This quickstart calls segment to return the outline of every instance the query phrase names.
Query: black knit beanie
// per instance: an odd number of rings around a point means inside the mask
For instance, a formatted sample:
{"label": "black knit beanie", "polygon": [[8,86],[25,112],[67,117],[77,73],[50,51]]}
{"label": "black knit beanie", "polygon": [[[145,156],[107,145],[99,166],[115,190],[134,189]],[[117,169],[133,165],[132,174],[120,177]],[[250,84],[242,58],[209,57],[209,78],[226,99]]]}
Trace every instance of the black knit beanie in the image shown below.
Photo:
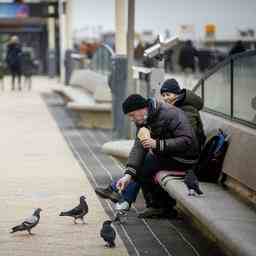
{"label": "black knit beanie", "polygon": [[181,89],[176,79],[168,79],[164,81],[161,87],[160,92],[162,94],[166,92],[174,93],[175,94],[179,94],[181,93]]}
{"label": "black knit beanie", "polygon": [[129,96],[125,100],[122,105],[124,115],[125,114],[130,113],[130,112],[141,109],[148,106],[148,102],[145,98],[138,94],[133,94]]}

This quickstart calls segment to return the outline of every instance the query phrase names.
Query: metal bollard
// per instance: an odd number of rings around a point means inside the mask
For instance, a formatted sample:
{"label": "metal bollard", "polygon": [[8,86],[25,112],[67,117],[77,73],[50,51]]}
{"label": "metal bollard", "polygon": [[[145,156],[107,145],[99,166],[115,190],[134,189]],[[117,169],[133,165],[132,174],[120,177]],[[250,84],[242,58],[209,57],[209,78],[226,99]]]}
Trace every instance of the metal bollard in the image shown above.
{"label": "metal bollard", "polygon": [[122,103],[125,99],[126,97],[127,85],[127,57],[123,55],[116,55],[116,56],[112,58],[112,70],[111,74],[109,78],[109,85],[111,89],[112,95],[112,105],[113,127],[113,138],[116,139],[126,139],[128,135],[128,131],[127,120],[124,115],[122,109]]}
{"label": "metal bollard", "polygon": [[71,56],[74,51],[70,49],[68,49],[67,51],[66,49],[65,56],[65,85],[69,85],[69,84],[71,77],[71,76],[73,69],[72,56]]}

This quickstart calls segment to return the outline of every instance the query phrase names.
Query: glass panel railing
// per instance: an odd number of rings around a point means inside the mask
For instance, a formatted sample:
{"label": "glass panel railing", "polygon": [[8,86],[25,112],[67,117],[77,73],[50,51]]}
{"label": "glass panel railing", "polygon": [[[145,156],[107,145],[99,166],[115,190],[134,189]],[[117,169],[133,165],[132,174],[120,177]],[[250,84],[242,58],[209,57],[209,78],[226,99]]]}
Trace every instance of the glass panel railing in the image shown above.
{"label": "glass panel railing", "polygon": [[256,122],[255,114],[256,116],[255,103],[254,105],[256,94],[256,74],[255,70],[256,64],[256,55],[239,58],[234,60],[234,81],[233,85],[234,97],[234,107],[233,116],[248,122]]}
{"label": "glass panel railing", "polygon": [[230,97],[231,93],[230,78],[231,66],[232,65],[228,64],[221,68],[215,73],[213,74],[204,81],[204,106],[214,111],[222,113],[229,116],[231,115],[231,101]]}

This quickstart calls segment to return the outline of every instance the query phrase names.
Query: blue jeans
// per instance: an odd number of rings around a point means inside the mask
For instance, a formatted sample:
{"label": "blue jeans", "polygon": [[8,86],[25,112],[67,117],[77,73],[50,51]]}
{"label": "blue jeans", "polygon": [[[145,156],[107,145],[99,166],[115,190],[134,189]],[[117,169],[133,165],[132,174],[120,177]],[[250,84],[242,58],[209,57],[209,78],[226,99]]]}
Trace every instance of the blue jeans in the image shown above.
{"label": "blue jeans", "polygon": [[[136,201],[136,200],[140,187],[139,183],[135,181],[131,181],[128,185],[122,192],[122,199],[126,201],[130,204]],[[111,183],[111,188],[115,191],[117,191],[117,187],[116,186],[117,180]]]}

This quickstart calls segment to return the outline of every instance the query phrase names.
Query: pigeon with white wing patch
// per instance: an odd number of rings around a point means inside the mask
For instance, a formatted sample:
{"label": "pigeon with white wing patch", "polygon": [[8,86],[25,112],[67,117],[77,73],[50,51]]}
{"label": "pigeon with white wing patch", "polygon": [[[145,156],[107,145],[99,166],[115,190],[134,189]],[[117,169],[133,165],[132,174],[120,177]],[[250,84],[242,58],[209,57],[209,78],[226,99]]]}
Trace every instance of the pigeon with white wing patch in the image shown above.
{"label": "pigeon with white wing patch", "polygon": [[26,231],[31,235],[33,235],[33,233],[31,233],[31,229],[35,227],[39,222],[40,218],[40,213],[42,210],[41,208],[37,208],[34,212],[33,215],[23,221],[21,224],[14,227],[13,227],[11,232],[9,233],[14,233],[20,231]]}

